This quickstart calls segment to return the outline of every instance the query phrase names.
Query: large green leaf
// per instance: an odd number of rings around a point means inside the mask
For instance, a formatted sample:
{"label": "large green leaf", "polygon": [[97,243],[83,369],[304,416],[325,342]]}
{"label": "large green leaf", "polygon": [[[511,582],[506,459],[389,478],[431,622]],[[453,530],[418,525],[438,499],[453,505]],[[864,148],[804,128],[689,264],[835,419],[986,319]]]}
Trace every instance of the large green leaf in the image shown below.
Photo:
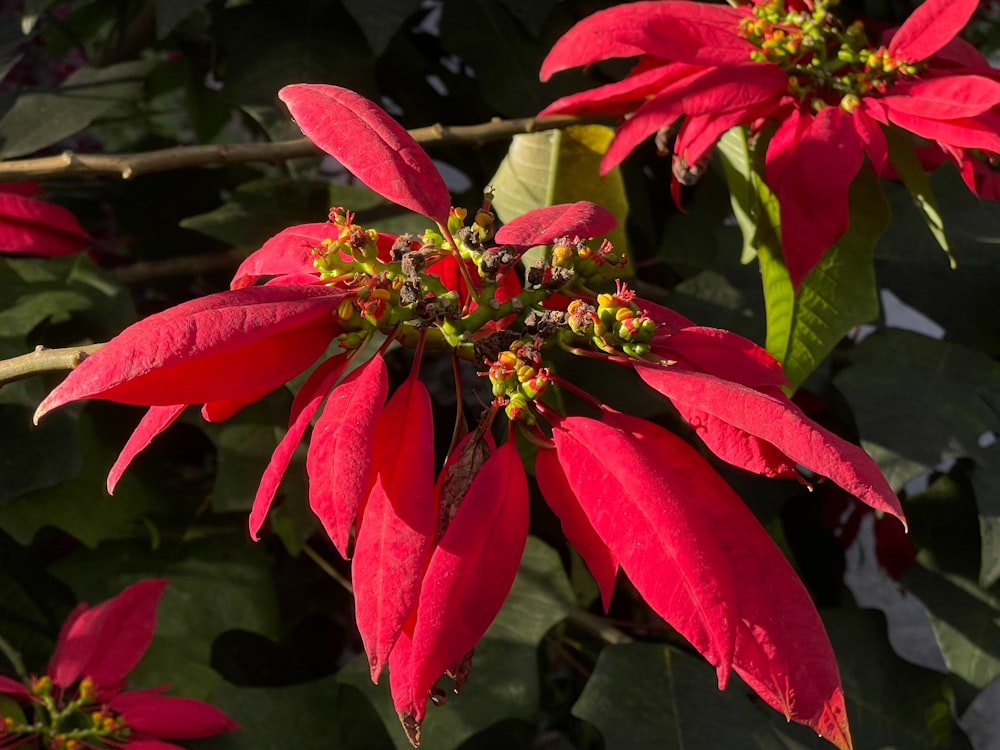
{"label": "large green leaf", "polygon": [[81,471],[72,479],[19,496],[0,509],[0,528],[21,544],[29,544],[40,530],[48,525],[60,528],[89,547],[96,547],[101,541],[131,536],[141,529],[140,520],[157,505],[152,493],[134,477],[125,476],[114,497],[108,495],[104,487],[107,473],[117,454],[115,448],[103,442],[94,427],[94,421],[89,412],[84,412],[79,424]]}
{"label": "large green leaf", "polygon": [[70,75],[59,88],[51,92],[26,92],[20,95],[13,106],[0,121],[0,158],[5,159],[28,154],[55,143],[85,128],[117,105],[137,100],[142,95],[144,79],[154,66],[154,61],[141,60],[120,63],[99,69],[81,68]]}
{"label": "large green leaf", "polygon": [[955,695],[960,711],[964,710],[980,691],[1000,676],[1000,601],[966,577],[930,569],[921,554],[918,564],[911,565],[900,579],[901,584],[920,599],[928,611],[932,628],[947,667],[954,677]]}
{"label": "large green leaf", "polygon": [[[963,750],[969,747],[968,739],[957,725],[950,709],[951,692],[946,675],[909,663],[894,653],[887,639],[885,618],[874,610],[822,610],[823,620],[837,655],[855,748],[906,748],[910,750]],[[825,742],[815,740],[815,748],[830,748]]]}
{"label": "large green leaf", "polygon": [[339,683],[334,677],[282,688],[245,688],[224,684],[212,693],[209,700],[241,725],[242,730],[217,736],[197,743],[199,750],[290,750],[331,750],[336,748],[374,750],[391,750],[394,746],[384,725],[371,705],[355,688]]}
{"label": "large green leaf", "polygon": [[764,183],[752,164],[754,155],[747,146],[743,129],[734,129],[725,134],[720,144],[720,152],[729,185],[734,214],[744,236],[744,259],[755,251],[760,263],[767,314],[767,350],[781,362],[793,388],[800,385],[853,327],[877,317],[879,308],[873,265],[873,248],[890,221],[889,208],[878,181],[869,169],[862,170],[850,187],[851,224],[848,232],[828,250],[795,291],[780,251],[780,216],[777,200]]}
{"label": "large green leaf", "polygon": [[979,573],[980,586],[991,587],[1000,579],[1000,444],[995,443],[982,451],[980,458],[971,474],[971,479],[978,507],[981,542],[981,565]]}
{"label": "large green leaf", "polygon": [[[517,718],[533,721],[537,719],[539,696],[537,648],[547,631],[571,612],[574,606],[574,595],[557,553],[533,537],[529,538],[515,583],[499,615],[475,649],[472,676],[459,695],[449,695],[446,706],[438,708],[431,706],[423,726],[422,743],[436,750],[451,750],[476,733],[504,719]],[[367,661],[362,655],[337,675],[343,682],[356,686],[375,705],[399,750],[410,748],[389,697],[388,680],[384,675],[378,687],[371,686]]]}
{"label": "large green leaf", "polygon": [[834,383],[848,401],[865,447],[875,458],[893,486],[900,487],[911,478],[948,460],[965,456],[979,459],[979,439],[985,432],[1000,432],[1000,414],[995,407],[1000,401],[1000,365],[977,351],[906,330],[888,329],[871,335],[849,352],[850,365],[835,375]]}
{"label": "large green leaf", "polygon": [[506,222],[531,210],[552,205],[587,200],[597,203],[613,213],[619,222],[617,226],[606,238],[620,251],[627,252],[625,225],[628,214],[628,203],[621,174],[618,167],[602,177],[599,173],[599,164],[613,137],[613,130],[604,126],[590,125],[514,136],[508,152],[491,181],[495,192],[494,205],[500,219]]}
{"label": "large green leaf", "polygon": [[734,683],[720,694],[714,671],[702,661],[665,645],[636,643],[607,646],[602,650],[587,685],[573,708],[574,715],[595,725],[603,733],[605,750],[700,750],[704,748],[726,748],[730,750],[776,750],[785,747],[778,739],[766,714],[755,709],[748,696]]}
{"label": "large green leaf", "polygon": [[162,40],[175,28],[190,15],[207,4],[209,0],[155,0],[155,23],[157,39]]}

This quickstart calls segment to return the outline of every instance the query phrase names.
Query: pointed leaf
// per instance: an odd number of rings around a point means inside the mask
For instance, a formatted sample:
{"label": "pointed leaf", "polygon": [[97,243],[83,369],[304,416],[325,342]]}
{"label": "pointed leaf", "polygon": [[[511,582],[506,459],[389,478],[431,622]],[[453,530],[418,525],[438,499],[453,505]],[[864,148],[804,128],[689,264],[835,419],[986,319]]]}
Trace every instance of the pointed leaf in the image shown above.
{"label": "pointed leaf", "polygon": [[750,435],[769,442],[793,461],[831,480],[872,507],[892,514],[904,521],[902,506],[876,464],[861,448],[833,434],[807,418],[800,409],[780,393],[760,391],[704,373],[688,371],[678,367],[656,367],[639,365],[635,369],[647,384],[676,403],[695,407]]}
{"label": "pointed leaf", "polygon": [[142,690],[122,693],[111,699],[108,707],[122,714],[128,727],[132,730],[170,739],[190,739],[210,736],[226,731],[239,730],[240,726],[214,706],[196,699],[160,695],[158,690]]}
{"label": "pointed leaf", "polygon": [[582,20],[556,42],[541,66],[540,76],[543,82],[559,71],[615,57],[631,57],[644,53],[668,60],[706,65],[735,65],[749,60],[754,47],[739,35],[739,21],[748,14],[739,9],[680,0],[676,2],[634,2],[599,11]]}
{"label": "pointed leaf", "polygon": [[114,687],[133,669],[149,646],[155,626],[157,604],[167,584],[163,579],[147,579],[128,587],[115,597],[88,609],[78,610],[78,615],[67,620],[60,633],[55,654],[49,664],[48,673],[57,686],[68,687],[81,677],[90,677],[98,687]]}
{"label": "pointed leaf", "polygon": [[296,84],[282,88],[279,95],[306,136],[322,149],[336,158],[353,174],[372,189],[397,204],[429,217],[441,224],[446,224],[451,204],[450,194],[442,178],[428,156],[405,129],[374,103],[350,90],[330,85],[312,84]]}
{"label": "pointed leaf", "polygon": [[582,417],[568,417],[553,425],[553,438],[566,478],[593,526],[646,601],[715,666],[721,687],[725,684],[731,667],[736,635],[732,583],[721,551],[710,542],[714,532],[707,519],[689,511],[688,506],[697,495],[688,494],[689,478],[685,472],[668,478],[638,450],[631,436],[607,424]]}
{"label": "pointed leaf", "polygon": [[309,479],[309,504],[337,549],[346,560],[351,529],[358,511],[370,487],[376,424],[388,391],[387,371],[381,355],[377,355],[349,375],[331,394],[315,426],[311,440],[306,463]]}
{"label": "pointed leaf", "polygon": [[92,239],[70,212],[61,206],[34,198],[27,194],[16,192],[8,185],[0,187],[0,252],[12,252],[46,256],[66,255],[77,252],[92,243]]}
{"label": "pointed leaf", "polygon": [[433,467],[434,463],[432,414],[429,394],[421,381],[412,375],[393,395],[380,414],[376,425],[374,466],[377,476],[364,510],[357,533],[352,575],[355,591],[357,623],[370,661],[372,680],[376,681],[417,599],[437,519],[435,504]]}
{"label": "pointed leaf", "polygon": [[52,409],[74,400],[93,397],[141,405],[171,405],[201,403],[238,397],[278,386],[302,371],[322,353],[337,330],[337,321],[331,315],[345,294],[343,290],[315,287],[274,285],[222,292],[184,303],[147,318],[131,326],[86,359],[39,405],[34,421]]}
{"label": "pointed leaf", "polygon": [[540,491],[550,507],[560,520],[562,529],[567,539],[580,554],[598,585],[604,609],[608,611],[616,582],[618,563],[608,546],[600,537],[581,507],[580,502],[569,483],[554,450],[539,450],[536,456],[535,472]]}
{"label": "pointed leaf", "polygon": [[321,247],[323,240],[334,237],[340,231],[331,222],[324,222],[288,227],[266,241],[263,246],[244,260],[236,271],[230,289],[237,289],[253,285],[261,276],[284,275],[303,272],[315,273],[313,248]]}
{"label": "pointed leaf", "polygon": [[421,589],[413,635],[411,660],[413,696],[417,718],[423,718],[428,692],[446,670],[455,665],[476,645],[496,616],[512,586],[527,538],[528,526],[528,490],[526,476],[514,442],[506,442],[490,457],[476,476],[443,537],[432,553]]}
{"label": "pointed leaf", "polygon": [[1000,103],[1000,82],[986,77],[965,74],[916,81],[909,85],[895,88],[893,95],[881,97],[882,103],[889,109],[927,118],[948,120],[975,116],[987,111]]}
{"label": "pointed leaf", "polygon": [[116,486],[125,470],[137,454],[148,446],[153,439],[173,423],[186,407],[186,405],[152,407],[148,410],[134,430],[108,475],[106,486],[109,494],[113,494]]}
{"label": "pointed leaf", "polygon": [[958,34],[970,19],[979,4],[976,0],[925,0],[897,30],[890,41],[888,47],[890,54],[898,60],[912,63],[926,59],[942,48]]}
{"label": "pointed leaf", "polygon": [[249,520],[250,535],[256,542],[259,538],[259,532],[283,476],[294,452],[301,440],[315,413],[341,374],[346,364],[346,355],[341,354],[326,360],[316,368],[302,385],[293,402],[288,429],[273,453],[261,479],[254,501]]}
{"label": "pointed leaf", "polygon": [[567,237],[591,238],[608,232],[616,226],[617,220],[610,211],[594,203],[587,201],[579,201],[572,204],[562,204],[535,209],[512,220],[497,231],[495,239],[498,243],[529,247],[553,243],[557,239]]}
{"label": "pointed leaf", "polygon": [[731,570],[739,573],[734,588],[739,629],[733,667],[766,702],[790,719],[811,727],[838,747],[847,750],[851,747],[843,692],[833,651],[812,599],[787,560],[745,504],[695,450],[673,433],[642,419],[617,413],[612,420],[639,438],[639,444],[650,460],[661,462],[667,476],[686,475],[688,496],[700,499],[687,513],[700,512],[712,517],[715,535],[711,542],[720,546]]}
{"label": "pointed leaf", "polygon": [[839,107],[826,107],[816,114],[799,138],[788,158],[779,184],[769,184],[779,200],[781,221],[780,228],[782,253],[793,287],[797,289],[806,275],[812,270],[826,251],[843,236],[850,224],[848,189],[863,164],[864,152],[850,116]]}

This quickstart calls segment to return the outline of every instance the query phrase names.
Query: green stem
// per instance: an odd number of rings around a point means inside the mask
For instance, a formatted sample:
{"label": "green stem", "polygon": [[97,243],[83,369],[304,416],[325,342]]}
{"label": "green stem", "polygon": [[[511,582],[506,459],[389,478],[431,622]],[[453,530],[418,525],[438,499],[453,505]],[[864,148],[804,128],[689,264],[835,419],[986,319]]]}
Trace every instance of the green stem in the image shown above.
{"label": "green stem", "polygon": [[322,556],[307,543],[303,543],[302,547],[306,554],[328,575],[336,581],[349,593],[353,595],[354,591],[351,583],[325,560]]}

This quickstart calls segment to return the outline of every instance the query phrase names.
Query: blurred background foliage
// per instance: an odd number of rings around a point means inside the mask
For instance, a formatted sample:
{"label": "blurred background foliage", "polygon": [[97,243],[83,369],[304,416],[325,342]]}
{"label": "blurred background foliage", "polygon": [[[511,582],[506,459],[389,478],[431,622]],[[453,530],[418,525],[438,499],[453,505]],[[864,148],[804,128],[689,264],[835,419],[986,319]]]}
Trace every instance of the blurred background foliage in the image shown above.
{"label": "blurred background foliage", "polygon": [[[887,184],[892,220],[870,252],[875,273],[869,308],[845,310],[847,335],[806,372],[796,399],[817,421],[866,445],[903,497],[912,528],[909,537],[833,487],[764,480],[715,463],[782,546],[816,598],[839,659],[857,748],[997,748],[1000,659],[1000,330],[1000,210],[969,195],[952,169],[931,177],[958,268],[952,269],[903,189]],[[194,415],[174,426],[137,459],[112,498],[104,490],[105,474],[140,415],[138,410],[101,401],[62,410],[31,428],[31,412],[59,374],[7,383],[0,392],[0,632],[34,671],[43,670],[62,620],[78,600],[99,601],[143,576],[169,577],[153,646],[133,676],[137,685],[171,684],[180,693],[214,701],[246,727],[240,734],[191,742],[197,748],[405,747],[385,687],[369,684],[349,594],[328,571],[350,575],[311,517],[304,498],[304,458],[287,477],[264,542],[251,544],[245,522],[256,483],[284,427],[291,392],[283,389],[222,424],[207,425]],[[0,160],[76,153],[119,154],[193,145],[263,142],[300,137],[275,97],[280,86],[296,82],[336,83],[378,101],[408,127],[466,125],[532,115],[553,99],[622,72],[604,65],[538,82],[537,69],[548,48],[573,22],[610,3],[591,0],[86,0],[6,0],[0,12]],[[711,670],[620,581],[609,615],[601,611],[595,586],[546,506],[535,498],[529,547],[509,601],[477,652],[471,683],[427,717],[424,746],[438,750],[526,747],[554,749],[823,748],[824,742],[761,705],[740,683],[719,694]],[[71,209],[96,240],[87,252],[54,260],[0,255],[0,357],[106,340],[142,315],[224,287],[240,259],[286,225],[324,220],[331,204],[357,210],[360,222],[386,231],[421,230],[423,220],[381,200],[328,160],[299,158],[172,169],[131,177],[53,171],[38,177],[45,198]],[[585,128],[487,142],[429,146],[452,187],[455,205],[477,206],[486,185],[495,184],[502,219],[543,203],[590,197],[627,218],[614,241],[628,247],[636,287],[704,325],[729,328],[763,344],[768,336],[759,265],[741,262],[742,242],[719,159],[676,209],[668,196],[670,166],[648,142],[604,181],[591,166],[607,143],[607,130]],[[590,364],[572,376],[612,404],[681,428],[667,406]],[[913,10],[906,0],[867,0],[844,4],[890,27]],[[967,36],[988,53],[1000,45],[996,6],[986,2]],[[449,421],[453,389],[442,375],[438,404]],[[397,374],[406,373],[405,353],[398,353]]]}

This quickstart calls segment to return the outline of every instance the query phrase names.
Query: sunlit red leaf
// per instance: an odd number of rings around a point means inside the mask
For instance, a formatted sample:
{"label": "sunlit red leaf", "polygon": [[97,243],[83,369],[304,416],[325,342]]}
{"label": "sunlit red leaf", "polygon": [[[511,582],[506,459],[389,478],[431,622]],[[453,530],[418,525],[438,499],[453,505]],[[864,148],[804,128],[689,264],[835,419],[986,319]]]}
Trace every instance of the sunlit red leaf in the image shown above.
{"label": "sunlit red leaf", "polygon": [[656,96],[645,103],[620,127],[601,163],[601,172],[605,173],[618,164],[641,142],[661,128],[671,124],[683,115],[718,114],[743,110],[747,118],[737,118],[747,123],[758,115],[759,105],[770,100],[776,101],[784,92],[787,85],[787,75],[777,66],[766,64],[748,64],[719,68],[706,68],[664,88]]}
{"label": "sunlit red leaf", "polygon": [[412,686],[416,717],[423,718],[426,709],[427,693],[446,670],[456,664],[476,645],[496,616],[513,583],[525,544],[528,530],[528,490],[526,476],[515,444],[507,441],[490,457],[476,476],[443,537],[433,550],[420,593],[411,651]]}
{"label": "sunlit red leaf", "polygon": [[815,423],[778,391],[766,392],[700,372],[695,372],[679,367],[660,367],[637,365],[635,369],[649,386],[671,399],[676,406],[684,405],[696,408],[749,435],[770,443],[793,462],[829,479],[870,506],[904,519],[900,502],[876,464],[861,448],[837,436]]}
{"label": "sunlit red leaf", "polygon": [[535,209],[513,219],[498,230],[495,237],[497,243],[531,247],[539,245],[551,244],[559,238],[568,237],[592,238],[607,233],[617,225],[617,220],[611,212],[604,208],[588,201],[579,201],[571,204],[562,204]]}
{"label": "sunlit red leaf", "polygon": [[307,470],[309,477],[309,503],[331,540],[342,556],[347,558],[350,532],[358,511],[371,485],[376,423],[388,393],[388,377],[383,358],[378,354],[352,372],[331,394],[314,428],[307,456]]}
{"label": "sunlit red leaf", "polygon": [[324,222],[288,227],[266,241],[263,246],[245,259],[236,271],[230,289],[237,289],[253,285],[260,277],[286,275],[296,273],[315,273],[313,249],[320,247],[324,239],[336,237],[340,230],[330,222]]}
{"label": "sunlit red leaf", "polygon": [[650,96],[657,93],[670,84],[698,72],[703,67],[679,63],[668,63],[637,73],[631,74],[623,80],[584,91],[558,99],[540,112],[539,116],[567,113],[586,115],[622,115],[632,111]]}
{"label": "sunlit red leaf", "polygon": [[846,232],[849,224],[848,188],[863,164],[864,151],[851,117],[839,107],[825,107],[812,118],[789,156],[779,183],[771,186],[780,202],[782,254],[792,283],[796,288],[829,248]]}
{"label": "sunlit red leaf", "polygon": [[724,379],[736,381],[752,387],[771,386],[780,387],[789,384],[780,364],[767,351],[746,338],[725,330],[693,325],[684,329],[663,335],[658,332],[651,341],[653,352],[669,360],[678,359]]}
{"label": "sunlit red leaf", "polygon": [[882,97],[882,102],[892,110],[934,119],[947,120],[976,116],[1000,104],[1000,82],[986,77],[966,74],[915,81],[909,85],[896,87],[891,95]]}
{"label": "sunlit red leaf", "polygon": [[346,364],[346,355],[342,354],[325,360],[313,371],[300,388],[293,402],[288,429],[274,451],[264,472],[254,500],[249,519],[250,536],[255,540],[259,539],[260,529],[293,454],[319,406],[341,374]]}
{"label": "sunlit red leaf", "polygon": [[686,470],[664,478],[658,461],[652,461],[637,449],[632,436],[608,424],[583,417],[568,417],[553,424],[553,440],[568,483],[594,528],[647,603],[685,637],[716,669],[721,687],[726,683],[732,663],[736,637],[733,584],[723,553],[711,543],[715,529],[709,519],[688,507],[711,501],[690,491],[694,481]]}
{"label": "sunlit red leaf", "polygon": [[375,482],[364,508],[357,533],[352,572],[356,603],[356,619],[369,660],[373,681],[377,681],[407,617],[416,603],[437,518],[434,493],[434,457],[432,412],[429,394],[421,381],[412,375],[393,395],[379,416],[376,425],[374,447]]}
{"label": "sunlit red leaf", "polygon": [[22,683],[7,677],[0,675],[0,694],[13,696],[17,698],[28,698],[30,694],[26,686]]}
{"label": "sunlit red leaf", "polygon": [[156,606],[168,582],[160,579],[146,579],[130,586],[115,597],[92,607],[79,607],[65,623],[60,632],[56,648],[48,668],[48,673],[54,684],[66,688],[83,676],[90,677],[97,686],[115,687],[136,665],[149,646],[156,623]]}
{"label": "sunlit red leaf", "polygon": [[720,547],[735,578],[734,589],[739,627],[733,667],[771,706],[793,720],[811,727],[842,750],[849,750],[851,743],[843,694],[835,656],[820,618],[810,596],[789,563],[749,509],[696,451],[674,434],[647,421],[624,414],[615,414],[610,421],[633,434],[650,461],[660,462],[667,476],[685,475],[687,494],[694,500],[687,512],[709,516],[715,533],[706,542]]}
{"label": "sunlit red leaf", "polygon": [[152,439],[164,431],[182,413],[186,405],[179,405],[152,407],[148,410],[134,430],[109,473],[106,486],[109,494],[113,494],[115,488],[122,475],[135,456],[149,445]]}
{"label": "sunlit red leaf", "polygon": [[610,58],[636,56],[644,53],[681,62],[705,65],[742,63],[749,59],[753,47],[738,34],[740,19],[749,15],[744,11],[722,6],[679,0],[675,2],[636,2],[615,6],[595,13],[583,19],[558,40],[542,63],[540,74],[541,80],[547,80],[556,72]]}
{"label": "sunlit red leaf", "polygon": [[545,500],[560,520],[562,529],[567,539],[580,554],[598,585],[605,611],[609,608],[617,577],[618,563],[608,546],[595,530],[568,481],[555,451],[539,450],[536,457],[535,470],[537,482]]}
{"label": "sunlit red leaf", "polygon": [[50,410],[71,401],[86,398],[102,398],[118,402],[152,406],[202,403],[234,398],[274,388],[298,374],[319,357],[339,328],[333,312],[346,292],[325,287],[263,286],[218,293],[179,305],[135,323],[84,360],[39,405],[34,421]]}
{"label": "sunlit red leaf", "polygon": [[348,89],[325,84],[294,84],[280,89],[279,95],[306,136],[322,149],[333,156],[370,188],[394,203],[429,217],[442,224],[446,224],[451,204],[450,195],[442,177],[427,154],[404,128],[373,102]]}
{"label": "sunlit red leaf", "polygon": [[923,60],[937,52],[956,36],[968,22],[978,6],[978,0],[925,0],[896,31],[889,43],[888,50],[894,58],[907,62],[915,62]]}

